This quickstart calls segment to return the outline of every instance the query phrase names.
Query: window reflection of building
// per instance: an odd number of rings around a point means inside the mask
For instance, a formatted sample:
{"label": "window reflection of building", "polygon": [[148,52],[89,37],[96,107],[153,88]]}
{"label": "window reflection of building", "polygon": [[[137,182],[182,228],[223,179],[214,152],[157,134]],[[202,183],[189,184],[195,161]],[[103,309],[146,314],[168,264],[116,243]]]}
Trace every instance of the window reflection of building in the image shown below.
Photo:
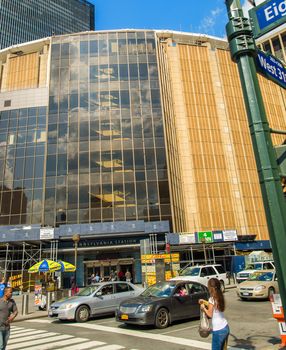
{"label": "window reflection of building", "polygon": [[0,131],[2,142],[0,154],[0,186],[2,194],[0,198],[0,222],[2,225],[15,224],[13,225],[22,224],[41,223],[41,219],[43,187],[43,178],[46,135],[46,107],[38,107],[36,108],[26,108],[0,112]]}
{"label": "window reflection of building", "polygon": [[[66,223],[92,222],[123,220],[153,220],[170,219],[170,201],[163,189],[167,181],[165,149],[154,32],[139,32],[99,33],[91,33],[86,35],[66,37],[63,43],[61,37],[52,39],[52,62],[49,112],[47,170],[45,201],[45,224],[53,225],[56,217],[61,217],[58,211],[55,215],[55,205],[65,213]],[[59,175],[68,177],[65,187],[59,186],[56,182]],[[61,114],[69,115],[65,121],[59,122]],[[166,200],[168,205],[165,210],[160,210]],[[58,152],[60,144],[65,151]],[[63,132],[59,138],[59,129]],[[63,144],[68,144],[64,149]]]}

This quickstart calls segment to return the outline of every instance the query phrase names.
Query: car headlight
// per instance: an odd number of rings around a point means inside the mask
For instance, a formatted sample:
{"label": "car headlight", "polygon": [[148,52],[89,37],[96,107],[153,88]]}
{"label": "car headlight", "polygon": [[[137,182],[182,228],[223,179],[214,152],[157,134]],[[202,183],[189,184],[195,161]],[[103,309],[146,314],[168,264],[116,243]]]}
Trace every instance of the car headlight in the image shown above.
{"label": "car headlight", "polygon": [[59,309],[62,309],[60,310],[65,309],[70,309],[76,306],[75,305],[75,304],[70,303],[68,304],[64,304],[59,307]]}
{"label": "car headlight", "polygon": [[140,309],[140,312],[148,312],[152,310],[152,305],[142,305]]}
{"label": "car headlight", "polygon": [[260,291],[267,288],[265,287],[267,286],[262,285],[261,286],[257,286],[254,290],[256,291]]}

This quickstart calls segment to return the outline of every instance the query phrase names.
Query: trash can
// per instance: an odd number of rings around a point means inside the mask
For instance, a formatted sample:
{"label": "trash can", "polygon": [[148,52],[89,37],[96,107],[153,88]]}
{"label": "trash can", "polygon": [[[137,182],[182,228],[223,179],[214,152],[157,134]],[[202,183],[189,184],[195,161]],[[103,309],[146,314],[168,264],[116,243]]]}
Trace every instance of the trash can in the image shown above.
{"label": "trash can", "polygon": [[22,315],[27,315],[29,311],[28,309],[29,307],[29,293],[25,292],[22,295]]}

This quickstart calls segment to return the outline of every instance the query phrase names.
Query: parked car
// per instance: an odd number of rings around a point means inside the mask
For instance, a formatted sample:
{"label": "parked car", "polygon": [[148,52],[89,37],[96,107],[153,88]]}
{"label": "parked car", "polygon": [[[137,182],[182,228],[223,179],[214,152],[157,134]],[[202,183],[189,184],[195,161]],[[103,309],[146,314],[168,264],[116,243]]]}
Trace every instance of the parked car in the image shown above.
{"label": "parked car", "polygon": [[[208,290],[205,286],[197,282],[179,281],[167,281],[157,283],[146,289],[140,296],[123,301],[115,313],[117,321],[128,324],[149,325],[153,325],[158,328],[165,328],[174,321],[184,319],[195,317],[199,317],[200,313],[200,307],[198,303],[198,299],[208,299],[209,295]],[[185,289],[184,296],[180,293]]]}
{"label": "parked car", "polygon": [[226,272],[223,267],[223,266],[218,264],[214,264],[212,265],[192,266],[188,266],[181,270],[178,276],[171,279],[173,281],[177,280],[194,281],[201,283],[206,286],[207,286],[208,280],[211,278],[215,278],[219,279],[221,284],[221,288],[224,293],[225,289],[225,285],[228,281]]}
{"label": "parked car", "polygon": [[275,270],[263,270],[259,271],[256,271],[251,274],[248,280],[241,283],[237,286],[237,293],[239,297],[243,300],[248,299],[269,299],[271,295],[278,292],[278,283],[276,274]]}
{"label": "parked car", "polygon": [[125,299],[137,296],[142,293],[144,289],[136,286],[129,282],[117,281],[112,282],[107,282],[99,283],[86,287],[73,297],[66,298],[51,304],[48,313],[50,317],[55,317],[61,320],[75,320],[78,322],[85,322],[91,317],[97,315],[102,315],[112,313],[114,313],[117,306]]}
{"label": "parked car", "polygon": [[246,269],[237,273],[236,278],[236,282],[239,283],[240,283],[247,280],[253,272],[263,270],[271,270],[275,269],[275,266],[273,261],[264,261],[262,262],[256,262],[252,264],[248,265]]}

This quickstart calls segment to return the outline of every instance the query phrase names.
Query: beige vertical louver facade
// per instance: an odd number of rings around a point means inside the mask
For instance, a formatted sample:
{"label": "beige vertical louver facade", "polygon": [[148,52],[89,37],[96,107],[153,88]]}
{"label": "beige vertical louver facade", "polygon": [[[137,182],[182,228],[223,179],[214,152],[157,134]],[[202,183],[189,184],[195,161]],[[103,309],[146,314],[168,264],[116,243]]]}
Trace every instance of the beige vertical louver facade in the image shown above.
{"label": "beige vertical louver facade", "polygon": [[[269,239],[258,176],[237,67],[232,61],[225,41],[203,36],[195,36],[170,33],[159,33],[159,58],[161,70],[162,94],[167,145],[171,195],[174,232],[190,232],[210,230],[223,230],[236,229],[238,235],[255,235],[258,240]],[[270,126],[277,129],[286,129],[285,96],[284,90],[265,78],[259,77]],[[281,144],[286,137],[276,135],[273,139],[274,144]]]}

